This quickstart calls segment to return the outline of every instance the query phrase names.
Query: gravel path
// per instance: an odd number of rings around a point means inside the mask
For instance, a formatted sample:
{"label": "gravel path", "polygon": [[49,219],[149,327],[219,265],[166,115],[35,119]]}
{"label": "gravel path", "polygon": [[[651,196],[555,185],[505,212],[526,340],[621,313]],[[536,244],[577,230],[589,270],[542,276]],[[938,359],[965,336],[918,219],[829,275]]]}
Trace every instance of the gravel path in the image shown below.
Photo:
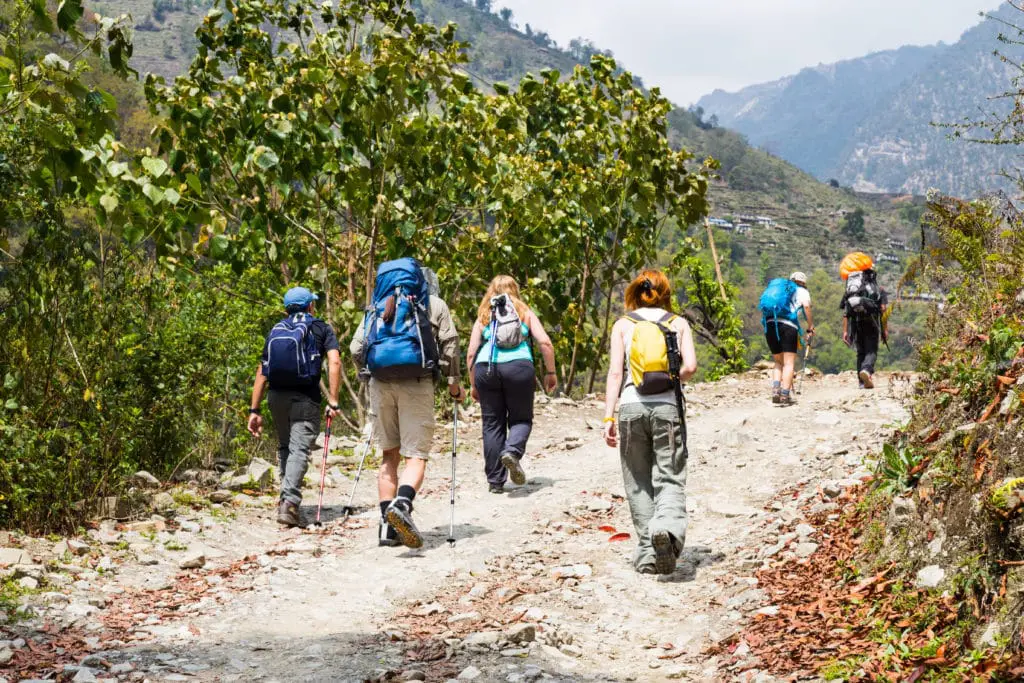
{"label": "gravel path", "polygon": [[[766,400],[763,372],[689,388],[689,533],[677,571],[669,577],[637,576],[628,564],[633,541],[609,542],[614,533],[633,533],[622,491],[618,454],[599,439],[601,408],[597,402],[546,401],[538,407],[537,424],[525,462],[529,484],[501,496],[487,493],[479,450],[479,421],[469,415],[460,434],[455,548],[447,546],[450,430],[439,429],[436,460],[429,466],[426,490],[417,500],[416,521],[427,537],[423,551],[377,548],[374,473],[365,474],[356,497],[362,513],[342,524],[340,514],[350,488],[347,479],[329,489],[324,532],[280,531],[259,498],[227,520],[214,507],[178,515],[179,528],[151,533],[115,531],[106,526],[92,534],[94,547],[86,577],[52,590],[66,596],[38,609],[38,622],[70,609],[88,612],[64,623],[104,635],[90,646],[102,654],[75,676],[132,680],[261,681],[468,680],[487,681],[776,680],[758,670],[738,636],[744,622],[779,606],[767,605],[753,573],[767,562],[798,562],[815,551],[816,529],[802,523],[802,509],[830,510],[830,500],[865,474],[863,456],[879,447],[888,425],[906,418],[899,395],[909,385],[882,375],[876,392],[859,392],[852,374],[807,379],[796,406],[779,409]],[[182,558],[204,554],[205,568],[189,572],[178,569]],[[98,624],[118,624],[118,643]],[[97,555],[108,556],[106,572],[96,572]],[[191,594],[180,579],[201,579]],[[191,597],[167,610],[173,595]]]}

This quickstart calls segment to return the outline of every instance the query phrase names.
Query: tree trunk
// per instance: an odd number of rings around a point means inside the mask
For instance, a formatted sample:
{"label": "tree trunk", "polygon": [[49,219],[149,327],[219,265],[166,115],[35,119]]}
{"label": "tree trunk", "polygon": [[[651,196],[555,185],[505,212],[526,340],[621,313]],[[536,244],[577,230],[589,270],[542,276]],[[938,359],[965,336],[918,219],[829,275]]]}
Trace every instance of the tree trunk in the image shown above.
{"label": "tree trunk", "polygon": [[[610,268],[610,283],[608,288],[601,340],[598,348],[602,349],[606,346],[610,332],[609,328],[612,300],[615,284],[615,275],[620,254],[621,230],[621,219],[623,207],[625,200],[625,188],[620,199],[616,219],[615,241],[613,247],[613,253]],[[586,393],[592,393],[598,368],[596,362],[591,369]],[[598,359],[602,358],[599,353]]]}
{"label": "tree trunk", "polygon": [[705,217],[705,225],[709,243],[712,253],[713,261],[722,299],[724,303],[728,304],[729,300],[725,289],[724,282],[720,266],[712,230],[709,221]]}
{"label": "tree trunk", "polygon": [[[604,315],[602,335],[599,345],[599,349],[603,349],[607,344],[610,331],[609,326],[612,302],[612,297],[614,292],[615,282],[614,273],[617,266],[617,256],[616,263],[613,264],[612,269],[611,282],[607,292],[606,305]],[[595,382],[598,369],[596,362],[591,368],[588,383],[587,394],[593,393],[593,389]],[[603,357],[599,355],[598,358]]]}
{"label": "tree trunk", "polygon": [[566,394],[571,392],[576,374],[576,363],[580,341],[580,337],[586,316],[586,302],[588,282],[590,273],[589,263],[591,242],[588,236],[585,246],[584,266],[579,298],[579,316],[574,333],[573,349],[567,377],[563,377]]}

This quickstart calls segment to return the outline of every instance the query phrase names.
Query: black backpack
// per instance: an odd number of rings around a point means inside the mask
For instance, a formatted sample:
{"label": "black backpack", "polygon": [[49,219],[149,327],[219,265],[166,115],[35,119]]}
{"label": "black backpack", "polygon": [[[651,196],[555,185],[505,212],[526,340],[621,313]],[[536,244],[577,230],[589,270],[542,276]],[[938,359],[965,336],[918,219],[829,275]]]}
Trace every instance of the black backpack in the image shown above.
{"label": "black backpack", "polygon": [[881,311],[881,302],[882,298],[875,271],[871,269],[852,273],[848,277],[846,288],[846,311],[847,317],[858,318],[875,318]]}

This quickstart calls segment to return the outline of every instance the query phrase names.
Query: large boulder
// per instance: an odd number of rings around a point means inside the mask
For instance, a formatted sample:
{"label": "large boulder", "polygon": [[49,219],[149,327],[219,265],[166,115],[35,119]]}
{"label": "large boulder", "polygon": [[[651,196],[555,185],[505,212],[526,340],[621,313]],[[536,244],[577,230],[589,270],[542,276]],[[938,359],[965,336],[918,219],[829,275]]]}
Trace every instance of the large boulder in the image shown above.
{"label": "large boulder", "polygon": [[225,475],[221,480],[221,485],[233,491],[239,491],[245,489],[252,489],[261,490],[269,487],[273,484],[276,474],[276,468],[267,461],[257,457],[243,470],[236,474]]}
{"label": "large boulder", "polygon": [[141,470],[133,474],[129,479],[129,485],[141,489],[158,489],[161,485],[159,480],[149,472]]}
{"label": "large boulder", "polygon": [[31,558],[27,552],[19,548],[0,548],[0,566],[5,566],[27,564],[31,563]]}

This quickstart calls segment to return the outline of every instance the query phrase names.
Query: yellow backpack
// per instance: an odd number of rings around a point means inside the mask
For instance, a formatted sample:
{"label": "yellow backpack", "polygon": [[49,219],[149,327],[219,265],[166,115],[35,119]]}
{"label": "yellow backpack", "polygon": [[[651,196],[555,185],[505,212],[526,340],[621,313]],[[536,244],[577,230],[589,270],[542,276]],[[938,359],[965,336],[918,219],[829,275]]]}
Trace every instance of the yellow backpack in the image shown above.
{"label": "yellow backpack", "polygon": [[677,333],[669,326],[678,316],[667,312],[659,321],[650,321],[634,312],[627,315],[627,318],[635,323],[632,335],[629,356],[627,361],[631,380],[640,395],[651,395],[673,390],[678,381],[681,358],[679,354]]}

